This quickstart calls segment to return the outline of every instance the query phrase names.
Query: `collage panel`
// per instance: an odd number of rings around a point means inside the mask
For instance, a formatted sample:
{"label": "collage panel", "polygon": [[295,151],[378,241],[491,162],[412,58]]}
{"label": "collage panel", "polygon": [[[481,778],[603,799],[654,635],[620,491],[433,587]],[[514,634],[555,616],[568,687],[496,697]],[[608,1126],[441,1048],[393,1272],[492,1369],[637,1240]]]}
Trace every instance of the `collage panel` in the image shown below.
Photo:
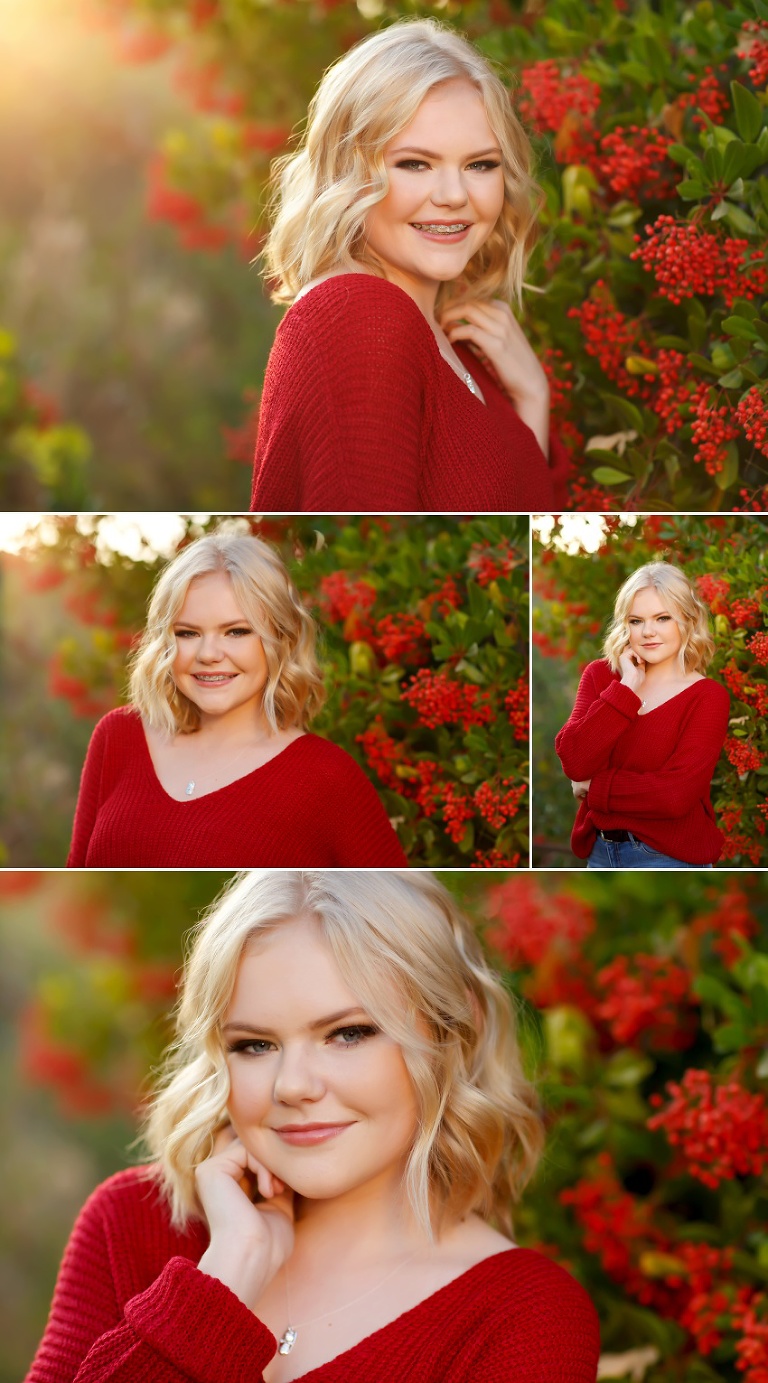
{"label": "collage panel", "polygon": [[569,868],[580,858],[588,869],[635,869],[748,868],[767,864],[768,778],[765,737],[767,568],[766,521],[762,516],[628,515],[541,516],[533,519],[533,866]]}
{"label": "collage panel", "polygon": [[15,1133],[4,1154],[4,1309],[14,1321],[0,1336],[1,1383],[128,1377],[145,1380],[246,1379],[390,1380],[393,1358],[403,1379],[557,1378],[736,1383],[761,1358],[766,1303],[763,1259],[768,1115],[760,1050],[768,989],[768,884],[765,873],[665,874],[418,872],[311,871],[6,873],[0,879],[0,939],[4,995],[0,1056],[6,1120]]}
{"label": "collage panel", "polygon": [[5,867],[251,867],[528,866],[528,522],[526,516],[265,517],[120,514],[7,518],[3,562],[8,677],[4,695],[9,771],[3,838]]}

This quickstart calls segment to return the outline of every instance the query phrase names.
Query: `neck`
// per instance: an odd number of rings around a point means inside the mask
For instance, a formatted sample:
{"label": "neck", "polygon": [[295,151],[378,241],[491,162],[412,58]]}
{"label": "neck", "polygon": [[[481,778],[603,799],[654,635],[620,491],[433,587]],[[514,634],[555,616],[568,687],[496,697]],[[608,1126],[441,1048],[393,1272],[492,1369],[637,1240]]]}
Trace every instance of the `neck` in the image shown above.
{"label": "neck", "polygon": [[310,1262],[314,1261],[327,1273],[329,1246],[333,1246],[334,1262],[339,1269],[385,1262],[429,1247],[429,1240],[417,1222],[402,1192],[402,1182],[399,1176],[395,1183],[367,1184],[344,1195],[326,1200],[299,1199],[297,1207],[296,1230],[296,1251],[298,1256]]}
{"label": "neck", "polygon": [[210,741],[214,741],[223,746],[229,743],[253,743],[269,738],[273,732],[261,708],[255,708],[251,702],[221,715],[213,715],[201,713],[198,734]]}
{"label": "neck", "polygon": [[684,675],[676,656],[661,663],[650,666],[646,665],[646,672],[645,676],[646,684],[655,686],[680,680]]}

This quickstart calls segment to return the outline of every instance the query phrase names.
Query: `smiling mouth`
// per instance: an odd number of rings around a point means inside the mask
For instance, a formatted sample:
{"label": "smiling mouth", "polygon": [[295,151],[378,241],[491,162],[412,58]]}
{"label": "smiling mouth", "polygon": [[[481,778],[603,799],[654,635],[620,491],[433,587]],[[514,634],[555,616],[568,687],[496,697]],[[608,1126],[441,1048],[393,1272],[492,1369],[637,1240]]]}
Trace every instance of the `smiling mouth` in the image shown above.
{"label": "smiling mouth", "polygon": [[348,1123],[341,1124],[290,1126],[283,1126],[272,1130],[284,1141],[295,1146],[311,1146],[328,1140],[337,1136],[352,1125]]}
{"label": "smiling mouth", "polygon": [[436,235],[443,235],[447,236],[462,233],[469,229],[472,223],[456,222],[458,223],[410,223],[414,229]]}
{"label": "smiling mouth", "polygon": [[215,685],[223,684],[233,680],[238,674],[193,674],[195,680],[200,683]]}

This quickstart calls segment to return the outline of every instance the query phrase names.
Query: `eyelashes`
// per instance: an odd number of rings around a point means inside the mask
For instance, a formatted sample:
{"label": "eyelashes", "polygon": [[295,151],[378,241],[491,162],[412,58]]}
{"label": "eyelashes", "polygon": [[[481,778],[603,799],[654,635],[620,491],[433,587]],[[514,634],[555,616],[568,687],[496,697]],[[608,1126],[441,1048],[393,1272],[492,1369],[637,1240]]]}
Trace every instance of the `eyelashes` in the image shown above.
{"label": "eyelashes", "polygon": [[[334,1029],[327,1034],[323,1041],[337,1047],[357,1047],[367,1040],[379,1034],[380,1030],[371,1024],[353,1024]],[[227,1045],[227,1051],[231,1054],[241,1054],[251,1057],[255,1057],[276,1049],[276,1044],[270,1039],[242,1038]]]}
{"label": "eyelashes", "polygon": [[[250,627],[242,626],[229,629],[225,631],[225,636],[234,636],[241,637],[253,634],[254,632]],[[199,631],[188,629],[179,629],[174,631],[176,639],[190,639],[200,637]]]}

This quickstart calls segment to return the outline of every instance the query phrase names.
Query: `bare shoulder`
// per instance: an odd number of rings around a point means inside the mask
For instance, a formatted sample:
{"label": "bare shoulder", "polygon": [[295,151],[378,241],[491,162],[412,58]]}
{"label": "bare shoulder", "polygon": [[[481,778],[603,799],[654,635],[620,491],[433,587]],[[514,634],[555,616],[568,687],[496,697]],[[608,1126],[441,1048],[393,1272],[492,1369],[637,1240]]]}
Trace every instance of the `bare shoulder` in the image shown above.
{"label": "bare shoulder", "polygon": [[440,1240],[441,1249],[446,1261],[461,1271],[466,1271],[486,1259],[517,1247],[515,1243],[503,1234],[491,1227],[476,1215],[471,1215],[455,1226]]}

